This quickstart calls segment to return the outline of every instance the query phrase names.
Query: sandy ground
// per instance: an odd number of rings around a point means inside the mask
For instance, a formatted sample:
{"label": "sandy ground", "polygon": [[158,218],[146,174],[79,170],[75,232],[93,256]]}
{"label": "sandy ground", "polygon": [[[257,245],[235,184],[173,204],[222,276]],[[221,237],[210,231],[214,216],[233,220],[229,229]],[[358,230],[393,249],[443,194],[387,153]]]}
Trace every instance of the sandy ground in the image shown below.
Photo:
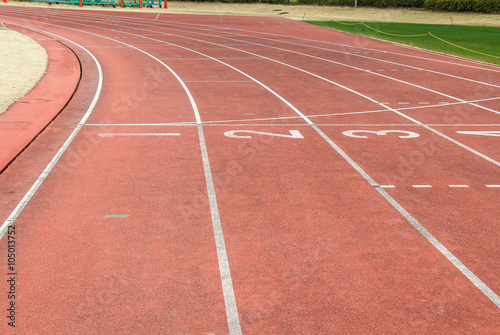
{"label": "sandy ground", "polygon": [[46,71],[48,59],[46,50],[35,41],[15,31],[4,29],[0,26],[0,113],[4,112],[11,104],[28,93],[37,83]]}
{"label": "sandy ground", "polygon": [[[170,1],[167,9],[153,8],[134,9],[106,8],[95,6],[86,6],[82,9],[101,10],[113,10],[136,11],[162,13],[182,13],[220,15],[244,15],[277,16],[300,20],[338,20],[422,23],[500,26],[500,15],[495,15],[471,13],[445,13],[411,9],[387,9],[315,6],[296,6],[261,4],[237,4],[186,2]],[[26,94],[39,80],[45,71],[47,60],[47,55],[36,42],[11,31],[0,30],[0,113],[15,101]],[[1,3],[2,6],[33,6],[55,8],[71,8],[79,10],[78,6],[38,3],[24,2],[8,0],[7,4]]]}

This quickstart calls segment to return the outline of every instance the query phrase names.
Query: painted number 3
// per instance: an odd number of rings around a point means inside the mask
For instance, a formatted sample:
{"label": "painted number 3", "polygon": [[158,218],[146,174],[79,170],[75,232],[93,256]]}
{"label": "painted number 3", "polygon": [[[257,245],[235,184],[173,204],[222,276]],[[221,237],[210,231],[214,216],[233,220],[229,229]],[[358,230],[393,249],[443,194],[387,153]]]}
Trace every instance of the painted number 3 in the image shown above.
{"label": "painted number 3", "polygon": [[371,133],[380,136],[384,136],[388,134],[389,133],[396,133],[405,134],[397,136],[400,138],[416,138],[420,136],[418,133],[408,131],[398,130],[383,130],[379,131],[363,130],[348,130],[350,131],[345,131],[344,130],[343,135],[350,137],[357,138],[368,138],[368,136],[362,135],[358,135],[356,134],[363,133]]}

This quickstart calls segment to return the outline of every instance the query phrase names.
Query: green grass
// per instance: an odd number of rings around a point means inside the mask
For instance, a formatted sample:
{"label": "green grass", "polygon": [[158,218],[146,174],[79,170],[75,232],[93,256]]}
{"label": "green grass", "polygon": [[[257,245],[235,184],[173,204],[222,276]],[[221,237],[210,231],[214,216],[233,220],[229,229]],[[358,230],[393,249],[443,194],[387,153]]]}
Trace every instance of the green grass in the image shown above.
{"label": "green grass", "polygon": [[[310,23],[352,33],[413,46],[424,49],[441,52],[462,57],[500,65],[500,27],[491,27],[448,25],[415,24],[403,23],[371,22],[356,22],[321,21],[306,21]],[[488,56],[465,50],[441,41],[434,37],[426,35],[430,32],[433,35],[461,47],[492,56]],[[425,36],[412,37],[406,35],[424,35]],[[405,35],[407,36],[393,36],[395,35]]]}

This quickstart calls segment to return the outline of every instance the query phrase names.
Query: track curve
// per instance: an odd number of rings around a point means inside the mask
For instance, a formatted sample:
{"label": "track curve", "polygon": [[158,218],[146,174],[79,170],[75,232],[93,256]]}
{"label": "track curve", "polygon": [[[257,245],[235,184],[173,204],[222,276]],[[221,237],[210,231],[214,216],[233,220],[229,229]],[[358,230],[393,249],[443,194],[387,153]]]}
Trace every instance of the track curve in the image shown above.
{"label": "track curve", "polygon": [[[65,36],[92,51],[104,68],[102,95],[90,116],[46,179],[14,222],[20,242],[19,281],[25,283],[16,303],[25,310],[17,322],[28,333],[65,329],[69,332],[96,333],[105,328],[114,333],[311,333],[497,333],[500,328],[497,230],[499,190],[498,150],[500,79],[498,67],[365,39],[283,19],[242,17],[167,15],[115,13],[98,14],[83,11],[0,8],[0,18],[8,23],[30,25]],[[10,186],[22,169],[14,164],[0,182]],[[61,310],[40,311],[39,306],[64,306]],[[53,286],[58,297],[38,288]],[[52,259],[66,255],[54,270]],[[46,240],[60,239],[57,245],[46,246]]]}

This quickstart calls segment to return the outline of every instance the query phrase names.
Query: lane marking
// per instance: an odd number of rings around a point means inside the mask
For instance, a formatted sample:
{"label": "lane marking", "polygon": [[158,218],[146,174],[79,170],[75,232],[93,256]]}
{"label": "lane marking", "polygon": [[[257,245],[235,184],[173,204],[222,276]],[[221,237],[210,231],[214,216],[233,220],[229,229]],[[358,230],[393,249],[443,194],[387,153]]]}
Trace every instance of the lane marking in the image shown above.
{"label": "lane marking", "polygon": [[486,185],[486,187],[491,188],[500,188],[500,185],[496,184],[492,184],[494,185]]}
{"label": "lane marking", "polygon": [[[346,55],[351,55],[386,63],[399,66],[403,66],[409,68],[403,70],[408,71],[414,70],[423,71],[470,81],[494,86],[498,85],[480,82],[467,78],[460,77],[449,74],[400,63],[387,60],[360,55],[361,51],[355,51],[349,52],[332,49],[328,49],[308,44],[304,44],[252,35],[248,35],[236,33],[230,33],[233,37],[237,36],[255,38],[307,47],[338,53]],[[369,50],[367,53],[373,52],[374,53],[391,54],[413,58],[428,60],[434,62],[445,63],[449,65],[450,61],[439,60],[425,57],[386,51],[381,51],[381,50],[355,46],[323,41],[307,39],[294,36],[290,36],[264,32],[258,32],[235,28],[225,28],[228,30],[237,30],[249,33],[255,33],[281,37],[290,38],[338,46]],[[216,31],[217,26],[203,25],[199,24],[174,22],[164,23],[163,25],[210,31]],[[495,69],[457,63],[452,63],[450,64],[487,71],[500,72]],[[205,28],[193,28],[193,26],[201,26]],[[446,55],[449,59],[453,56]],[[137,19],[133,21],[141,21],[143,20]],[[214,29],[208,29],[205,27],[211,27]],[[215,35],[208,35],[211,36],[220,37]],[[467,60],[471,62],[475,61]]]}
{"label": "lane marking", "polygon": [[105,215],[104,218],[127,218],[130,216],[127,214],[119,214],[115,215]]}
{"label": "lane marking", "polygon": [[[452,98],[456,100],[463,101],[462,99],[456,98],[440,92],[421,86],[394,78],[379,74],[375,72],[359,68],[343,63],[338,62],[290,50],[257,43],[239,40],[237,39],[224,37],[224,39],[232,40],[241,43],[252,43],[250,44],[281,50],[287,52],[300,54],[305,56],[324,60],[325,61],[332,62],[340,65],[349,67],[377,75],[413,86]],[[420,68],[388,61],[384,61],[379,59],[365,56],[358,56],[361,57],[365,57],[373,60],[386,62],[397,65],[431,72],[464,80],[500,88],[500,86],[488,83],[476,81],[471,79],[455,76],[448,74]],[[336,51],[334,50],[317,47],[310,45],[271,39],[253,35],[247,35],[239,34],[236,36],[256,38],[278,42],[298,45],[312,48],[323,49],[329,51]],[[170,26],[179,26],[179,24],[169,23],[163,23],[162,21],[163,29],[168,29],[178,31],[179,29],[168,28],[164,27],[165,25]],[[471,104],[479,108],[485,109],[492,112],[500,114],[500,112],[493,110],[483,106]],[[216,37],[215,35],[200,33],[195,34],[204,35],[212,37]],[[187,39],[197,40],[197,39],[184,36],[178,36]],[[135,23],[135,24],[144,26],[146,24],[140,23]],[[363,48],[372,51],[379,51],[373,49]],[[203,28],[202,30],[210,31],[210,29]],[[228,44],[217,44],[223,46],[227,46]],[[283,35],[269,34],[276,36],[281,36]],[[134,21],[144,22],[139,19]],[[176,36],[176,35],[168,33],[168,35]],[[181,27],[185,28],[186,23],[184,26],[180,25]],[[216,44],[214,43],[203,41],[207,43]],[[235,29],[226,29],[230,31]],[[350,54],[345,52],[344,52],[339,53]],[[198,29],[196,28],[189,27],[192,29]],[[429,59],[432,61],[438,61],[436,60]],[[189,25],[193,27],[193,24]],[[327,41],[322,43],[328,43]],[[415,55],[410,57],[416,57]],[[483,69],[484,70],[490,70],[488,69]],[[247,31],[242,29],[240,30]],[[179,31],[185,32],[181,30]]]}
{"label": "lane marking", "polygon": [[[280,50],[287,52],[299,54],[304,56],[318,59],[329,62],[334,63],[351,68],[381,76],[388,79],[393,80],[412,86],[438,94],[457,100],[463,103],[466,103],[479,108],[487,110],[494,113],[500,114],[500,112],[495,110],[466,101],[462,99],[447,95],[447,94],[440,92],[415,84],[376,73],[372,71],[360,68],[343,63],[338,62],[311,55],[290,50],[257,43],[252,43],[252,44]],[[243,50],[231,47],[223,44],[219,44],[188,37],[179,35],[170,34],[171,33],[157,33],[157,34],[174,36],[220,46],[246,53],[254,55],[262,59],[266,59],[297,69],[296,67],[256,54]],[[500,87],[489,83],[475,81],[467,78],[457,77],[457,78],[495,87]],[[173,45],[173,44],[145,36],[135,35],[134,38],[147,38]],[[106,24],[116,26],[122,27],[122,25],[105,22]],[[214,35],[198,33],[197,34],[209,36],[213,37]],[[244,36],[260,38],[262,37],[243,35],[236,35],[239,36]],[[180,29],[165,28],[177,31]],[[297,43],[287,42],[288,43],[302,45]],[[135,28],[138,30],[147,30],[145,29]],[[133,35],[133,34],[126,32],[122,33]],[[410,66],[403,64],[397,64],[403,66]],[[420,68],[415,68],[418,70],[425,70]],[[231,39],[240,42],[241,40]],[[443,104],[448,104],[448,102],[443,102]],[[435,132],[439,134],[436,130],[431,130]],[[80,21],[84,19],[79,17]],[[299,69],[304,72],[308,72],[307,71]],[[465,146],[461,145],[463,147],[468,150]],[[137,24],[143,26],[145,24]],[[477,151],[469,151],[477,153]],[[443,73],[441,75],[448,75]],[[449,75],[449,76],[455,77],[456,76]],[[61,20],[57,21],[66,22]],[[79,25],[85,25],[84,23]],[[330,50],[329,48],[324,50]],[[378,60],[375,57],[374,60]],[[177,46],[183,48],[185,47]],[[110,29],[106,29],[109,30],[114,30]],[[429,70],[427,71],[434,72]],[[105,29],[107,28],[100,28]]]}
{"label": "lane marking", "polygon": [[393,185],[380,185],[381,188],[394,188],[397,186]]}
{"label": "lane marking", "polygon": [[449,185],[450,188],[467,188],[470,186],[468,185]]}
{"label": "lane marking", "polygon": [[[364,49],[374,53],[393,54],[407,57],[428,60],[433,62],[437,62],[450,64],[450,61],[444,61],[424,57],[385,51],[381,51],[377,49],[358,47],[336,43],[308,39],[292,36],[288,36],[270,33],[258,32],[260,34],[305,40],[309,42],[325,43],[327,44],[341,46],[347,46],[353,48]],[[390,61],[382,59],[359,55],[360,52],[354,51],[355,56],[399,66],[408,67],[404,70],[412,70],[425,71],[436,74],[455,78],[496,87],[500,87],[493,84],[482,82],[467,78],[456,76],[449,74],[400,63]],[[334,52],[346,55],[352,54],[351,53],[343,51],[324,48],[307,44],[297,43],[253,35],[248,35],[230,32],[231,35],[211,35],[200,33],[198,34],[216,37],[223,37],[227,36],[238,37],[246,37],[262,39],[277,42],[285,43]],[[164,29],[178,30],[171,28],[167,28],[164,26],[171,26],[194,29],[217,32],[220,28],[216,26],[204,25],[199,24],[171,22],[172,23],[162,23]],[[467,67],[489,71],[500,72],[494,69],[469,65],[458,63],[451,63],[460,66]],[[257,32],[234,28],[225,28],[226,31],[231,30],[237,30],[255,34]],[[133,19],[133,21],[144,22],[142,19]],[[201,26],[204,28],[196,28],[192,26]],[[246,42],[248,41],[234,40],[240,42]],[[210,26],[212,29],[205,28]]]}
{"label": "lane marking", "polygon": [[456,133],[463,134],[475,135],[488,136],[500,137],[500,131],[456,131]]}
{"label": "lane marking", "polygon": [[298,139],[302,139],[304,138],[301,133],[297,130],[289,130],[290,134],[291,135],[265,132],[258,131],[244,130],[233,130],[231,131],[226,131],[224,134],[225,136],[233,138],[245,139],[252,138],[252,136],[246,135],[234,135],[237,133],[245,133],[256,134],[272,136],[277,137],[291,138]]}
{"label": "lane marking", "polygon": [[99,133],[98,136],[102,137],[106,137],[125,136],[180,136],[180,133]]}
{"label": "lane marking", "polygon": [[[379,74],[375,72],[368,70],[352,66],[347,64],[334,61],[310,55],[295,51],[271,46],[257,43],[252,43],[255,45],[262,46],[275,49],[280,50],[287,52],[299,54],[308,57],[314,58],[333,63],[343,66],[356,69],[365,72],[370,73],[381,76],[385,78],[393,80],[415,87],[425,90],[448,97],[460,101],[464,101],[463,99],[457,98],[441,92],[437,91],[415,84],[387,76]],[[496,85],[485,83],[480,82],[466,78],[458,77],[442,73],[438,73],[438,74],[451,76],[459,79],[466,80],[482,84],[496,87],[500,87]],[[483,109],[487,110],[494,113],[500,114],[500,112],[483,106],[471,103],[474,106]],[[228,44],[219,44],[210,42],[202,41],[203,42],[222,46],[237,50],[239,49],[228,46]],[[178,36],[188,39],[196,40],[198,39],[191,38],[184,36]],[[239,42],[243,41],[235,39],[229,38],[224,38],[226,39],[233,40]],[[202,35],[213,36],[213,35],[198,33]],[[400,64],[400,65],[410,67],[404,64]],[[168,28],[175,31],[177,29]],[[248,36],[252,37],[261,38],[255,36]],[[261,56],[266,59],[270,59],[269,58]],[[246,52],[243,50],[239,50],[239,51]],[[379,59],[374,58],[375,61]],[[434,70],[429,72],[435,72]],[[175,36],[177,35],[169,34]],[[422,70],[424,69],[416,68]]]}
{"label": "lane marking", "polygon": [[[205,126],[212,126],[227,127],[228,125],[233,126],[259,126],[282,127],[284,126],[289,127],[293,126],[300,127],[309,126],[305,124],[289,123],[290,124],[278,123],[280,124],[272,123],[226,123],[229,122],[236,122],[257,121],[262,120],[260,119],[243,119],[241,120],[205,121],[201,123]],[[85,126],[122,126],[126,127],[143,126],[196,126],[196,122],[186,121],[181,122],[163,123],[145,123],[123,124],[118,123],[96,124],[85,124]],[[415,128],[416,127],[421,127],[421,125],[415,124],[365,124],[335,123],[314,123],[319,126],[342,127],[348,126],[352,127],[361,125],[364,127],[400,127],[402,126]],[[500,126],[500,124],[473,124],[469,125],[465,124],[452,125],[444,124],[426,124],[427,126],[452,127],[483,127]],[[261,119],[263,120],[270,120],[268,119]]]}
{"label": "lane marking", "polygon": [[412,185],[412,187],[417,188],[432,188],[432,186],[430,185]]}
{"label": "lane marking", "polygon": [[349,137],[357,138],[361,138],[365,139],[370,137],[362,135],[356,135],[356,133],[372,133],[379,136],[385,136],[389,133],[402,133],[407,135],[399,135],[398,137],[403,139],[410,138],[416,138],[420,136],[418,133],[408,131],[398,130],[383,130],[379,131],[363,130],[350,130],[342,132],[342,134]]}
{"label": "lane marking", "polygon": [[[266,32],[257,32],[239,28],[232,28],[209,25],[180,22],[161,22],[162,25],[216,32],[224,31],[227,35],[208,35],[215,37],[229,36],[236,37],[248,37],[268,40],[278,42],[291,44],[313,48],[349,55],[351,53],[338,50],[324,48],[311,45],[292,42],[252,35],[248,35],[248,33],[255,33],[277,37],[291,38],[293,39],[344,47],[348,47],[354,49],[369,50],[369,52],[401,56],[425,60],[438,63],[444,63],[447,65],[453,65],[494,72],[499,72],[493,64],[486,68],[489,64],[480,64],[471,60],[465,60],[469,63],[473,63],[474,65],[459,63],[454,63],[450,62],[454,58],[447,55],[450,60],[442,60],[406,54],[350,45],[298,37],[294,36],[284,35]],[[429,72],[454,77],[453,75],[416,67],[405,64],[390,61],[382,59],[353,54],[353,55],[373,60],[411,68],[416,70]],[[90,16],[104,20],[111,18],[116,20],[120,20],[113,16],[99,14]],[[128,18],[125,22],[130,23],[131,21],[142,22],[141,25],[145,25],[146,20],[138,18]],[[458,78],[475,82],[475,81],[468,78],[456,77]],[[247,34],[237,33],[233,31],[241,31]],[[353,51],[352,53],[359,53],[358,51]],[[478,65],[484,65],[480,68]],[[195,28],[200,26],[203,28]],[[489,83],[482,83],[487,85]]]}
{"label": "lane marking", "polygon": [[252,83],[255,81],[245,80],[236,80],[232,81],[228,80],[221,80],[217,81],[213,80],[184,80],[185,83]]}

